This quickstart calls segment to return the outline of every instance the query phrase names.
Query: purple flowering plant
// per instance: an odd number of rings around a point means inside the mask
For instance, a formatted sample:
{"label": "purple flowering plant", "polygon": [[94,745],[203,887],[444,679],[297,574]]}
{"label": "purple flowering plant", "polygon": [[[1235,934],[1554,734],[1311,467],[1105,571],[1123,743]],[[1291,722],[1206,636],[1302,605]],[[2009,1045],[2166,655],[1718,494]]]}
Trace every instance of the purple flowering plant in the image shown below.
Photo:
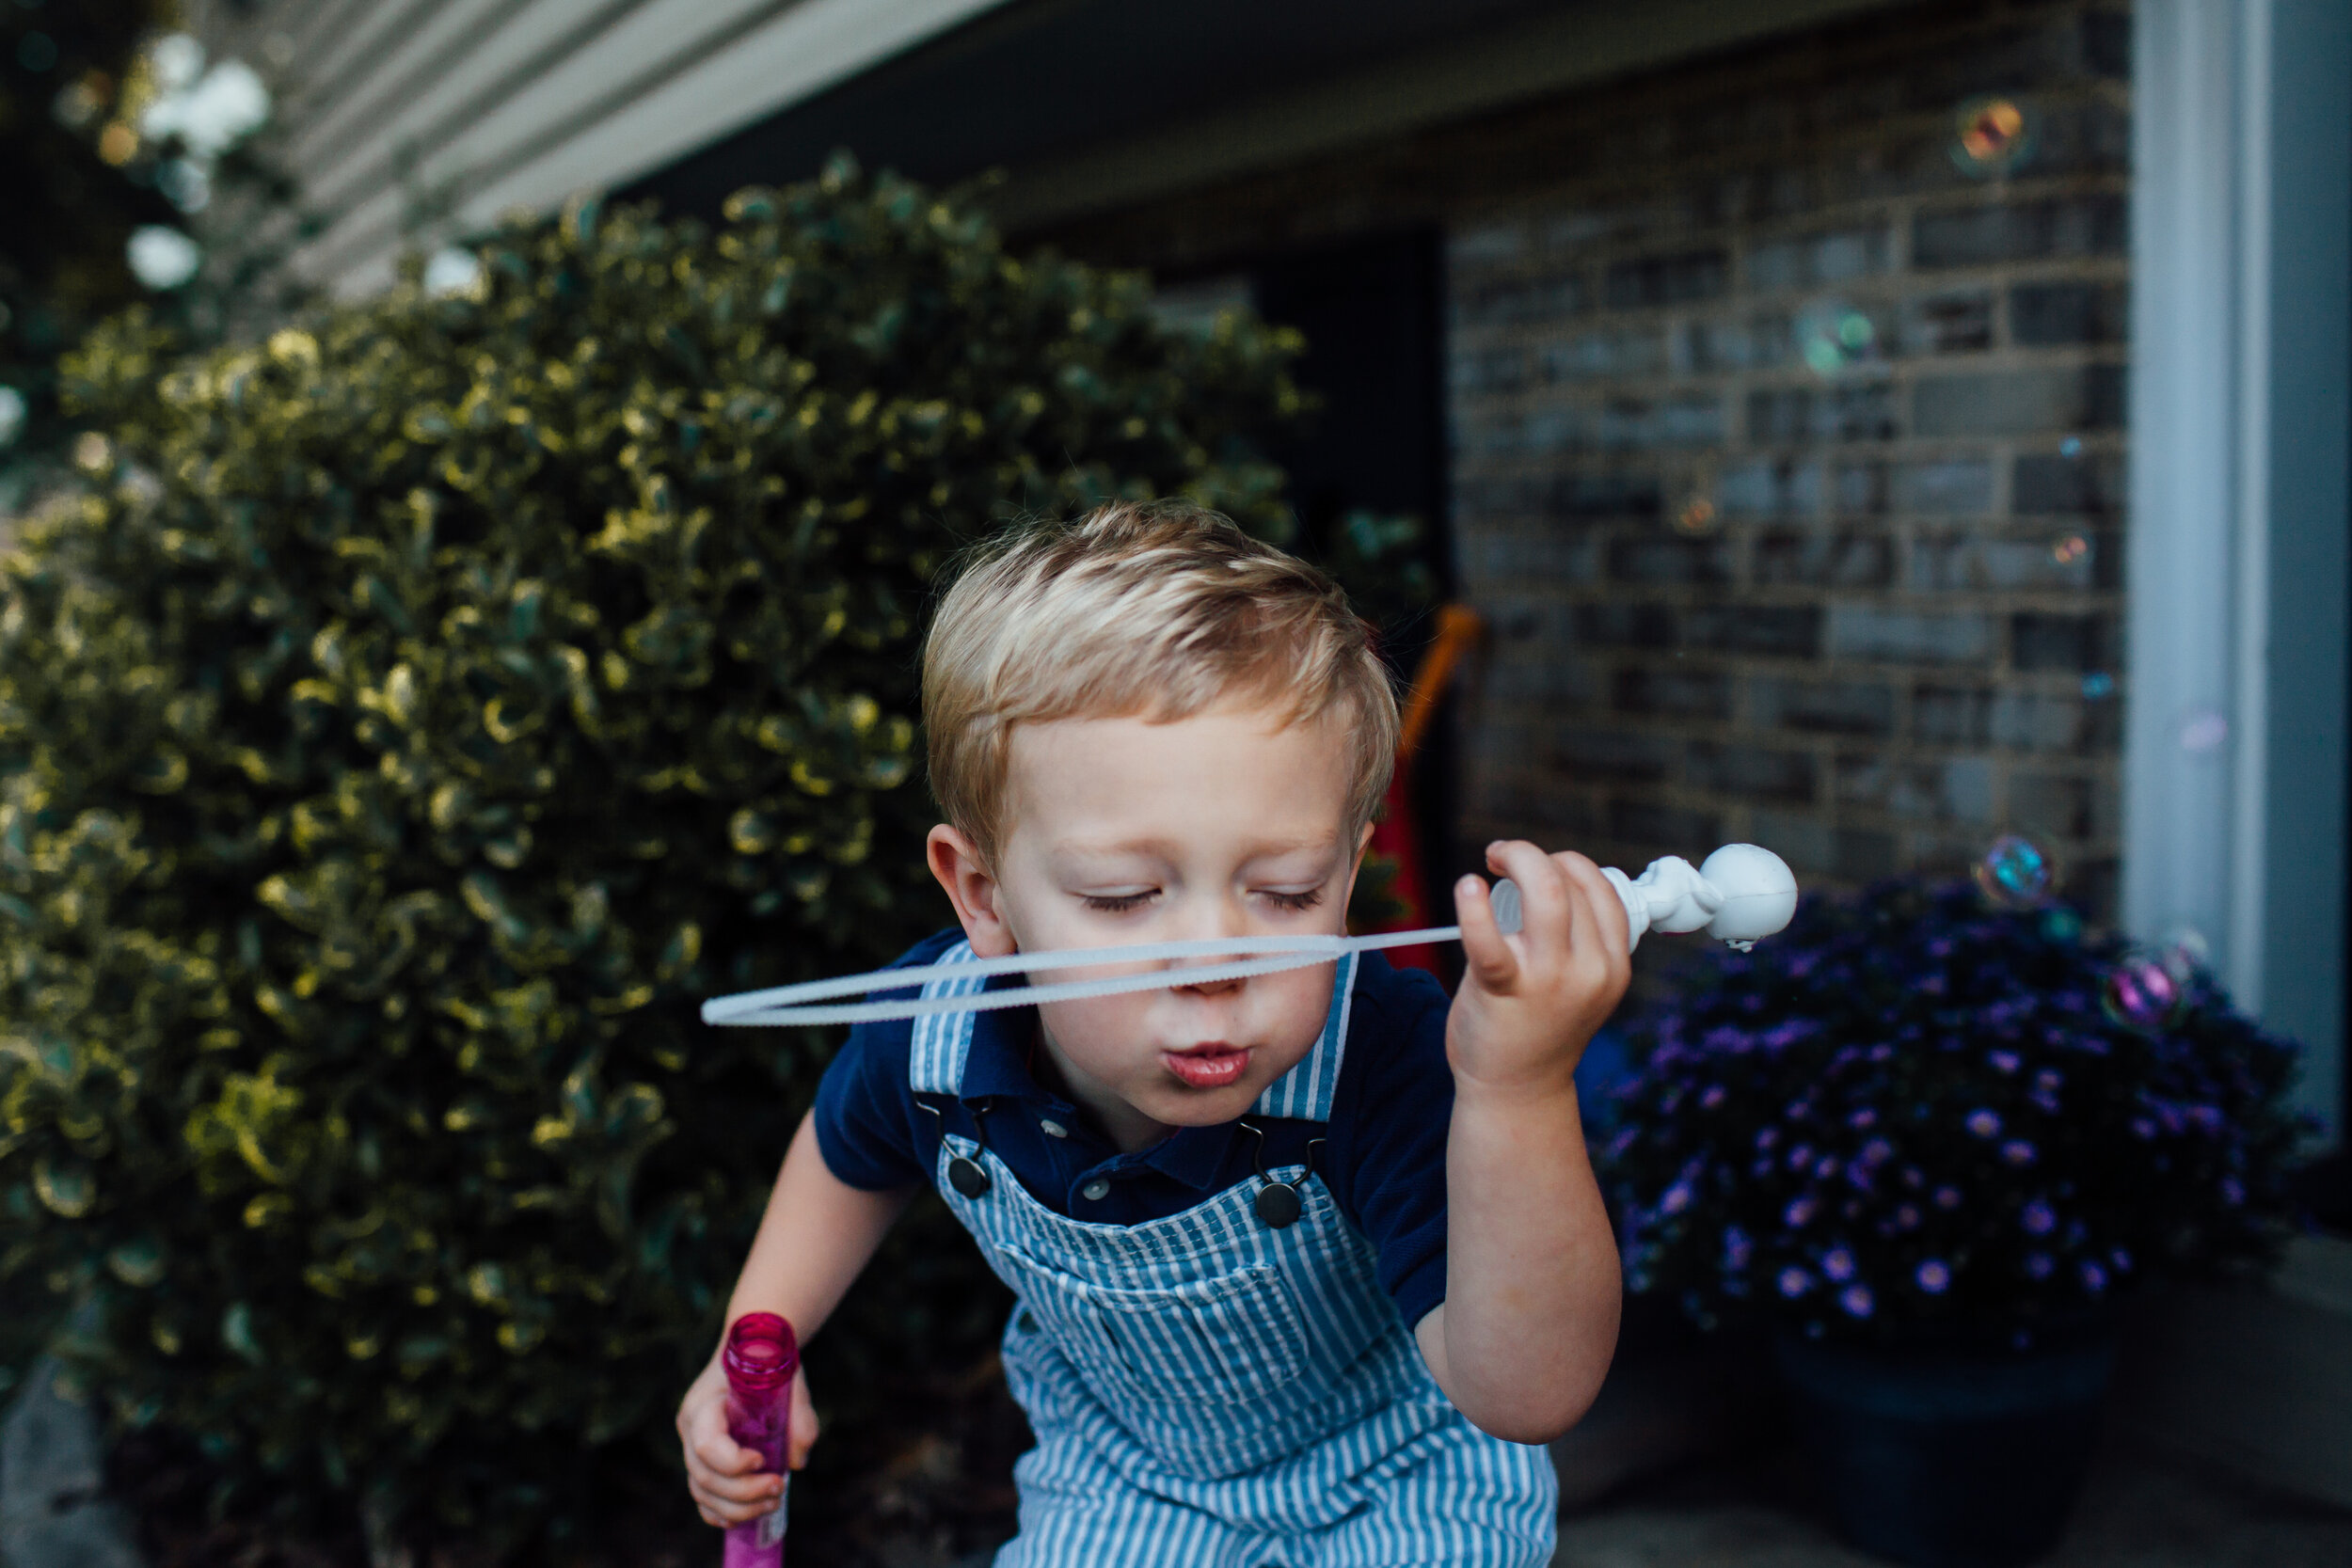
{"label": "purple flowering plant", "polygon": [[2286,1171],[2304,1125],[2284,1104],[2299,1050],[2240,1016],[2209,975],[2188,975],[2177,1012],[2144,1022],[2102,1005],[2122,945],[2086,934],[2074,911],[1994,909],[1972,885],[1894,880],[1850,897],[1808,897],[1788,929],[1745,955],[1720,950],[1697,959],[1629,1028],[1635,1069],[1608,1101],[1598,1163],[1617,1211],[1629,1290],[1666,1294],[1705,1327],[1740,1315],[1773,1318],[1817,1337],[1885,1340],[1931,1329],[2030,1341],[2044,1325],[2085,1317],[2151,1271],[2207,1274],[2257,1268],[2273,1259],[2286,1230]]}

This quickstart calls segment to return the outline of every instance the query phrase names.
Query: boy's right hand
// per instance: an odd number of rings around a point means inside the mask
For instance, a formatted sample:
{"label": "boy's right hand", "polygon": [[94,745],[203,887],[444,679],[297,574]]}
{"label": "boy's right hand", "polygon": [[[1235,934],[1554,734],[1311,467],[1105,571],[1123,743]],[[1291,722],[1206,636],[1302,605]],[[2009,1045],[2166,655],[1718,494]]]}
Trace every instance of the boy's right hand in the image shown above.
{"label": "boy's right hand", "polygon": [[[723,1371],[715,1357],[686,1393],[675,1422],[681,1439],[691,1492],[704,1521],[721,1528],[755,1520],[772,1511],[784,1489],[784,1478],[764,1471],[759,1454],[736,1443],[728,1433],[726,1417],[727,1389]],[[796,1371],[792,1386],[788,1461],[791,1470],[803,1468],[818,1433],[818,1422],[808,1395],[803,1371]]]}

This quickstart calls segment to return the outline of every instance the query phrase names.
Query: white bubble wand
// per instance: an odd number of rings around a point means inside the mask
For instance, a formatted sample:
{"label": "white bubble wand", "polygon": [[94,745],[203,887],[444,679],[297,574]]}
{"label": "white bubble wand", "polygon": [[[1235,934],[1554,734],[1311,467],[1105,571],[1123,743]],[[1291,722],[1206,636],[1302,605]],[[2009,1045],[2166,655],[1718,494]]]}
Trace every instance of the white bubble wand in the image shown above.
{"label": "white bubble wand", "polygon": [[[1251,977],[1335,961],[1349,953],[1460,939],[1459,926],[1360,936],[1259,936],[1029,953],[869,973],[715,998],[702,1005],[703,1021],[713,1025],[765,1026],[855,1023],[1027,1006]],[[1756,846],[1733,843],[1718,849],[1697,869],[1677,856],[1655,860],[1637,879],[1614,868],[1602,868],[1626,908],[1631,947],[1649,929],[1674,933],[1702,929],[1741,951],[1785,927],[1795,910],[1798,886],[1779,856]],[[989,990],[985,980],[1004,974],[1171,963],[1132,974]],[[1499,927],[1507,934],[1522,928],[1522,904],[1518,886],[1506,879],[1494,885],[1490,900]],[[916,989],[942,978],[960,982],[956,995],[849,1002],[834,999]]]}

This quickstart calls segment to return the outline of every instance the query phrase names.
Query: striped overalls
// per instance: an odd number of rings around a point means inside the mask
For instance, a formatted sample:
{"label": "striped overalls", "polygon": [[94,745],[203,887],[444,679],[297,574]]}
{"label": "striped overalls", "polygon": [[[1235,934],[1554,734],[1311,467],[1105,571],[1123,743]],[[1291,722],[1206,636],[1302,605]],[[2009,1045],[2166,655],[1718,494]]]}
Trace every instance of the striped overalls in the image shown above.
{"label": "striped overalls", "polygon": [[[939,1190],[1020,1300],[1003,1342],[1008,1379],[1040,1442],[1018,1462],[1020,1534],[995,1559],[1002,1568],[1537,1568],[1553,1551],[1556,1483],[1547,1451],[1483,1434],[1446,1400],[1376,1276],[1375,1252],[1305,1165],[1276,1168],[1270,1180],[1296,1183],[1299,1218],[1278,1229],[1254,1210],[1259,1181],[1244,1181],[1176,1214],[1130,1226],[1088,1223],[1057,1213],[1033,1198],[1007,1166],[971,1138],[946,1136],[934,1174]],[[1343,1053],[1356,959],[1342,960],[1325,1029],[1312,1051],[1259,1099],[1253,1115],[1327,1122]],[[911,1083],[916,1094],[956,1095],[973,1032],[971,1012],[917,1019],[912,1038]],[[956,977],[930,983],[925,995],[964,995],[983,983]],[[990,1179],[977,1196],[971,1171],[953,1181],[950,1167],[973,1160]],[[944,960],[971,956],[961,943]]]}

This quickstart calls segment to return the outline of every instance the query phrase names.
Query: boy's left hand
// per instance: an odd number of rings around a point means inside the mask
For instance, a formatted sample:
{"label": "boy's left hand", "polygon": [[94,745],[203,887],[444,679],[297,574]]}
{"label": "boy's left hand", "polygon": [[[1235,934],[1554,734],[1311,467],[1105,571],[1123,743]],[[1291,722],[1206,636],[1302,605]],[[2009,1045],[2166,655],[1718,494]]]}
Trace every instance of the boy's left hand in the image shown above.
{"label": "boy's left hand", "polygon": [[1629,981],[1628,927],[1621,900],[1593,860],[1571,851],[1550,856],[1525,840],[1490,844],[1486,860],[1489,869],[1517,882],[1522,897],[1523,928],[1507,937],[1497,927],[1486,882],[1466,876],[1456,887],[1456,904],[1467,967],[1449,1018],[1446,1048],[1459,1085],[1518,1094],[1556,1092],[1568,1086],[1589,1038],[1614,1010]]}

